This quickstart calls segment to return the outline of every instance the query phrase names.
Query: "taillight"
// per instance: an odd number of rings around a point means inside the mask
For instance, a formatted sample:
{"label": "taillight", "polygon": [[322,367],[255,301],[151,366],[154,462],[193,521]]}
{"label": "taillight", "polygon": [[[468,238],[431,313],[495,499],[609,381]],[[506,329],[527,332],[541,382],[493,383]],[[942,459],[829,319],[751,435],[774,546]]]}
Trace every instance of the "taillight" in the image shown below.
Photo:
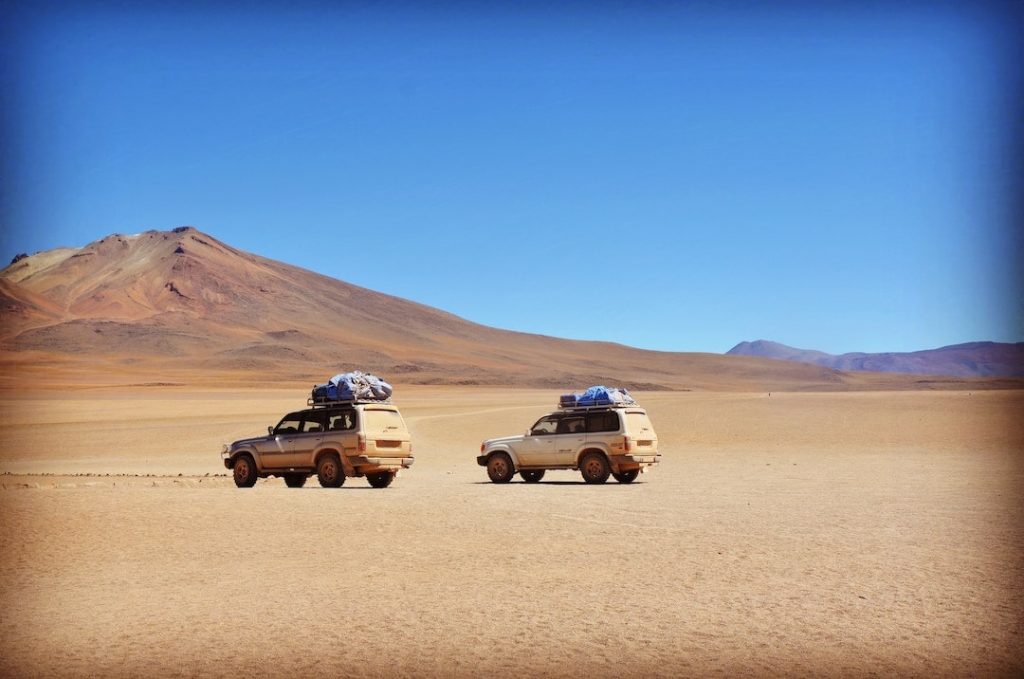
{"label": "taillight", "polygon": [[630,452],[631,448],[630,440],[628,437],[624,437],[624,448],[625,452]]}
{"label": "taillight", "polygon": [[366,438],[362,435],[358,435],[358,452],[366,452]]}

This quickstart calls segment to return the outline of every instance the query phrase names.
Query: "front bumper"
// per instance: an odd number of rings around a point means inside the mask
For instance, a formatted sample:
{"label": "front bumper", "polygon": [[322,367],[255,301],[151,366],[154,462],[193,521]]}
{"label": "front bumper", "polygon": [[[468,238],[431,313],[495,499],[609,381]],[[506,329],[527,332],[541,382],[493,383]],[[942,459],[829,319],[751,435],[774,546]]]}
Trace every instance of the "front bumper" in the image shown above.
{"label": "front bumper", "polygon": [[478,465],[483,466],[487,466],[488,454],[480,454],[476,458]]}

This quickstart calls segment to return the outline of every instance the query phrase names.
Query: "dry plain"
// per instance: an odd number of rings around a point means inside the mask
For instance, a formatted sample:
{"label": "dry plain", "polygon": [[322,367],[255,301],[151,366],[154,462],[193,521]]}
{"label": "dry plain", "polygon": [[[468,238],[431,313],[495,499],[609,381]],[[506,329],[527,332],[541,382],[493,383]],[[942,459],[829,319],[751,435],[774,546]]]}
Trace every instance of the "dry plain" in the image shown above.
{"label": "dry plain", "polygon": [[258,432],[304,402],[303,389],[242,390],[165,387],[69,390],[62,396],[3,396],[0,438],[0,676],[640,676],[810,674],[821,675],[1019,675],[1024,672],[1024,444],[1022,391],[791,393],[641,392],[659,434],[665,463],[632,485],[586,486],[575,472],[553,472],[539,485],[491,485],[473,459],[483,437],[521,432],[556,400],[557,390],[401,386],[395,395],[414,435],[416,464],[385,491],[353,478],[340,490],[288,489],[276,478],[236,490],[217,459],[220,443]]}

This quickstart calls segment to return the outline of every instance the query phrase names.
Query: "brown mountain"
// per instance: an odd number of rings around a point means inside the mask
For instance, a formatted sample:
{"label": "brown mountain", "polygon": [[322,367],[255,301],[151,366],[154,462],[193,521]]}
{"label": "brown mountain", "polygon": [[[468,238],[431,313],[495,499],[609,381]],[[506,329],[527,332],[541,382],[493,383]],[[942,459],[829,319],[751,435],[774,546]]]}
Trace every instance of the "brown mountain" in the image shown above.
{"label": "brown mountain", "polygon": [[726,355],[753,356],[806,363],[847,371],[864,371],[964,377],[1024,377],[1024,343],[974,342],[912,352],[862,353],[858,352],[834,355],[818,351],[799,349],[766,340],[759,340],[752,342],[741,342],[728,351]]}
{"label": "brown mountain", "polygon": [[340,370],[356,368],[373,371],[396,382],[529,385],[569,389],[605,382],[634,388],[783,390],[787,389],[900,388],[908,384],[880,376],[850,375],[829,368],[744,357],[647,351],[611,343],[568,340],[489,328],[427,306],[372,291],[231,247],[189,226],[166,232],[151,231],[134,236],[112,235],[81,248],[61,248],[18,259],[0,273],[0,363],[6,383],[129,383],[141,381],[236,384],[243,380],[265,385],[323,380]]}

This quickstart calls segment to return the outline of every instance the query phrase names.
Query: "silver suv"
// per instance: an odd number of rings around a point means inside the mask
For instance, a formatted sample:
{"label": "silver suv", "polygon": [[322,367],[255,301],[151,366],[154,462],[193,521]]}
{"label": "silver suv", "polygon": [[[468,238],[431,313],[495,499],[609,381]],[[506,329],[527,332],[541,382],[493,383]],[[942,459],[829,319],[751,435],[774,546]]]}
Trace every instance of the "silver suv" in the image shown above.
{"label": "silver suv", "polygon": [[587,483],[605,483],[610,475],[621,483],[632,483],[640,472],[660,461],[657,436],[645,410],[635,406],[616,407],[598,406],[582,408],[570,408],[548,414],[541,418],[523,435],[492,439],[482,442],[477,463],[486,467],[490,480],[496,483],[508,483],[517,471],[526,483],[539,482],[548,469],[578,469]]}
{"label": "silver suv", "polygon": [[366,477],[371,486],[382,489],[390,485],[399,470],[410,467],[414,461],[410,436],[404,420],[396,407],[387,403],[334,403],[290,413],[275,426],[268,427],[268,435],[236,441],[223,447],[222,459],[226,468],[233,470],[234,481],[238,487],[252,487],[257,479],[272,476],[283,477],[288,487],[301,488],[315,472],[322,487],[339,488],[348,476]]}

